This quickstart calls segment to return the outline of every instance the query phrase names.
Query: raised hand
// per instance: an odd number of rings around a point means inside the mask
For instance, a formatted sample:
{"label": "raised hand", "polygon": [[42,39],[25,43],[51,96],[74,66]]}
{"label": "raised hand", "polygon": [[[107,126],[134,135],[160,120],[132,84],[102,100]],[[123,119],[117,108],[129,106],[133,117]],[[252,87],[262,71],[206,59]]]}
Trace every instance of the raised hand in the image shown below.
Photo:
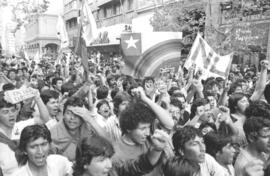
{"label": "raised hand", "polygon": [[245,175],[250,176],[264,176],[263,163],[262,161],[258,160],[251,162],[246,165],[244,169],[245,173]]}
{"label": "raised hand", "polygon": [[151,137],[152,143],[152,147],[153,145],[154,150],[160,151],[164,150],[170,139],[169,135],[164,131],[163,130],[159,130],[157,129]]}
{"label": "raised hand", "polygon": [[263,60],[260,62],[262,70],[266,70],[270,68],[270,64],[268,60]]}

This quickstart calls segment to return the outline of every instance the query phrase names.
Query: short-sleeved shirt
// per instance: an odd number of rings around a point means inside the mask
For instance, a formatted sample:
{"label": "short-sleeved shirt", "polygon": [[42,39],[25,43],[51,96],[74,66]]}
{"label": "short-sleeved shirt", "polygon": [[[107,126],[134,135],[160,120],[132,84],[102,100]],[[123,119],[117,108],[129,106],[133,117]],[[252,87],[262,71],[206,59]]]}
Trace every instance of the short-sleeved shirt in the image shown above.
{"label": "short-sleeved shirt", "polygon": [[60,121],[59,121],[57,125],[56,125],[51,129],[50,130],[52,137],[52,145],[59,151],[57,152],[67,157],[70,161],[74,161],[75,159],[76,149],[78,142],[82,139],[86,137],[92,136],[94,132],[94,130],[89,128],[87,124],[84,122],[80,127],[78,135],[72,137],[66,128],[63,119]]}
{"label": "short-sleeved shirt", "polygon": [[[72,163],[66,158],[60,155],[49,155],[47,158],[47,166],[48,176],[71,176],[72,174]],[[33,176],[28,164],[27,162],[27,164],[18,169],[12,176]]]}
{"label": "short-sleeved shirt", "polygon": [[204,162],[199,164],[200,166],[200,176],[229,176],[228,173],[226,173],[224,169],[213,157],[208,154],[205,154],[205,160]]}

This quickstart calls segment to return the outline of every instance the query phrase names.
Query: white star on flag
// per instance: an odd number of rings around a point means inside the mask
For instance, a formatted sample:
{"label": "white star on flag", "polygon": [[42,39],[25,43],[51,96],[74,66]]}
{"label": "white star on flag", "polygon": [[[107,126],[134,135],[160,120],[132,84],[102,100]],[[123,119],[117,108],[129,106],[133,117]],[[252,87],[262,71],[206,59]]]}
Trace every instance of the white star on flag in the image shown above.
{"label": "white star on flag", "polygon": [[125,40],[126,43],[128,44],[127,49],[129,49],[131,47],[137,48],[136,45],[136,44],[139,40],[136,39],[135,41],[131,35],[129,40]]}

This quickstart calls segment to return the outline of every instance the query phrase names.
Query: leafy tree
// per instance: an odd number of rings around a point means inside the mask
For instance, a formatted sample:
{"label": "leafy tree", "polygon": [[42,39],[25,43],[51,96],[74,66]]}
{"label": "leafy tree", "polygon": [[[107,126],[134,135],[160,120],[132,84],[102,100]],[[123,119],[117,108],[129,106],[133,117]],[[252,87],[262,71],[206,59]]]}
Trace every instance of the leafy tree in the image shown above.
{"label": "leafy tree", "polygon": [[182,32],[183,34],[183,42],[186,47],[182,52],[187,54],[192,44],[195,39],[198,32],[203,33],[205,29],[205,22],[206,16],[204,6],[200,3],[190,6],[183,2],[175,2],[171,3],[168,3],[161,7],[156,9],[154,14],[150,22],[154,29],[154,31],[163,31]]}

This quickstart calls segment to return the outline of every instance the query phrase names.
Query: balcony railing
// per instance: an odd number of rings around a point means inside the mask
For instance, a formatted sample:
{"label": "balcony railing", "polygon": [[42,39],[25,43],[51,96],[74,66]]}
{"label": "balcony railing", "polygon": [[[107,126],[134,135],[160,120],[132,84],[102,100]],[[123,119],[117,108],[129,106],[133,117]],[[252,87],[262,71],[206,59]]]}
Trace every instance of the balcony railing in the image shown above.
{"label": "balcony railing", "polygon": [[134,12],[127,12],[129,13],[124,14],[126,15],[120,14],[106,18],[98,20],[97,22],[97,26],[98,28],[102,27],[111,26],[111,25],[124,23],[125,24],[131,24],[132,22],[132,20],[134,16]]}

